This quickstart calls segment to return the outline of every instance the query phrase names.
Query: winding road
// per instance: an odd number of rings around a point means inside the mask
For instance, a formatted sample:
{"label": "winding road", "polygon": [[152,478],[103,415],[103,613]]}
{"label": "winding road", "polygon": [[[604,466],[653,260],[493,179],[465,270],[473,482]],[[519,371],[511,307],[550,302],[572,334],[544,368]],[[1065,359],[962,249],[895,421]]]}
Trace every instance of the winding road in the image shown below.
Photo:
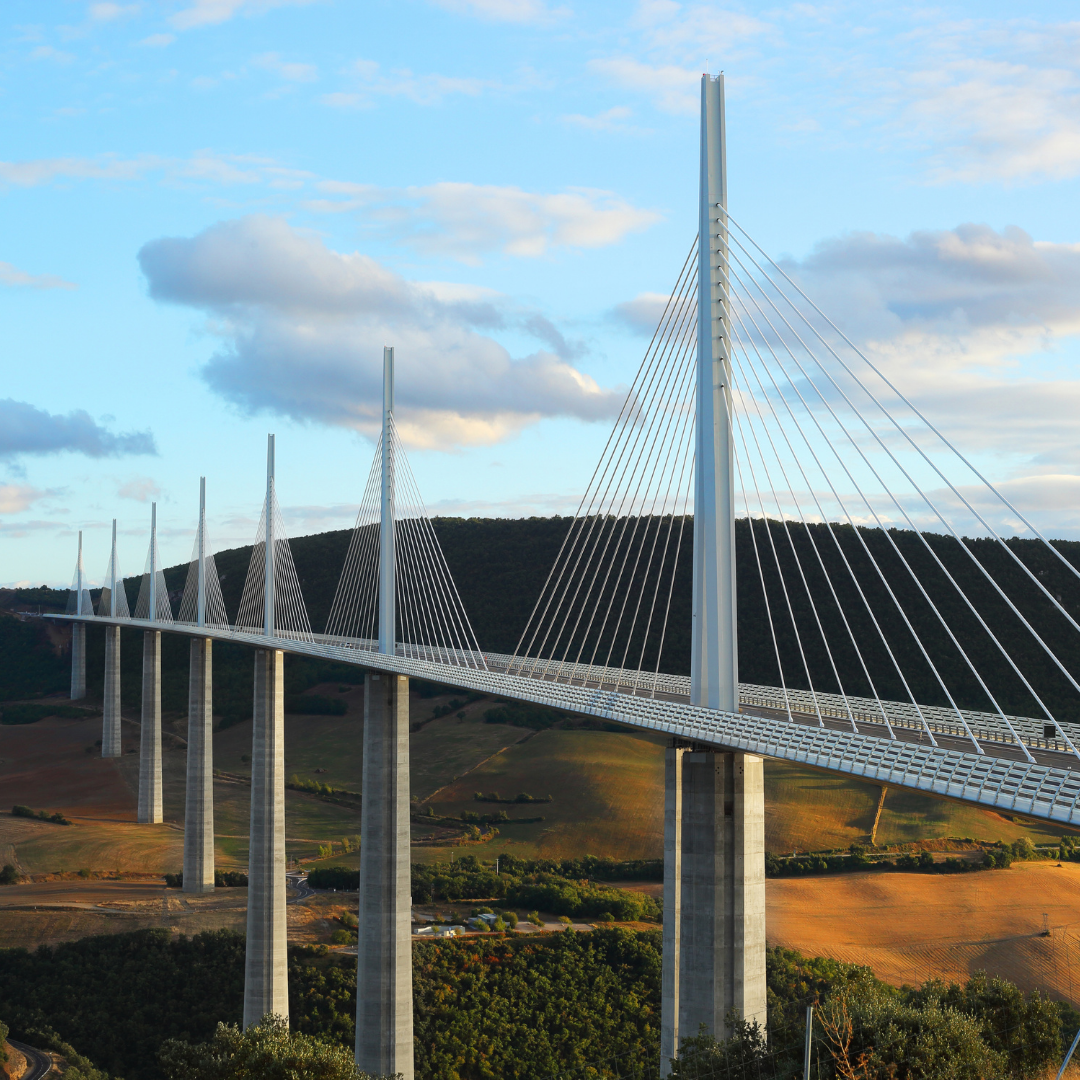
{"label": "winding road", "polygon": [[43,1052],[13,1039],[7,1040],[11,1046],[21,1052],[27,1058],[27,1069],[23,1074],[21,1080],[40,1080],[52,1071],[53,1064],[51,1058]]}

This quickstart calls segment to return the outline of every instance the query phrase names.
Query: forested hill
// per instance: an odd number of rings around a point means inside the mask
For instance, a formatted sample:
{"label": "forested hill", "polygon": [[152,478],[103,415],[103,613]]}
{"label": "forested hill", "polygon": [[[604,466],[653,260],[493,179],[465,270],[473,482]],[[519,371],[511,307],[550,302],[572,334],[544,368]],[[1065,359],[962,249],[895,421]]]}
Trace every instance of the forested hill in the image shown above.
{"label": "forested hill", "polygon": [[[986,709],[988,701],[884,533],[845,526],[797,528],[771,521],[768,535],[760,522],[754,526],[787,685],[808,688],[788,602],[816,688],[834,693],[839,689],[792,552],[796,549],[844,687],[849,693],[868,694],[868,684],[850,639],[854,635],[879,694],[905,700],[904,688],[843,560],[849,563],[917,697],[927,704],[948,704],[905,622],[909,620],[961,705]],[[518,519],[435,519],[434,527],[482,648],[512,653],[570,525],[569,517]],[[956,540],[928,534],[928,542],[988,624],[1062,719],[1080,719],[1080,700]],[[1038,715],[1037,707],[916,534],[894,529],[890,538],[904,555],[1003,705],[1016,712]],[[749,682],[779,684],[775,651],[750,528],[744,519],[736,525],[740,679]],[[1077,634],[1037,591],[1000,543],[983,539],[967,541],[968,548],[1073,672],[1080,672]],[[292,551],[313,627],[324,628],[351,533],[343,530],[294,539]],[[674,584],[661,669],[675,673],[689,673],[691,554],[686,541]],[[1008,546],[1080,621],[1080,580],[1038,541],[1013,539]],[[216,554],[227,610],[235,616],[252,550],[248,546]],[[186,564],[164,571],[174,606],[178,607],[187,571]],[[1074,566],[1080,566],[1080,543],[1063,541],[1054,545]],[[6,594],[10,600],[62,603],[61,594]],[[820,566],[823,562],[850,627],[848,631]],[[889,583],[887,589],[866,555],[870,549]],[[126,580],[130,603],[134,605],[140,579]],[[786,596],[775,567],[774,549],[785,574]],[[887,590],[892,591],[904,612],[901,616]],[[631,594],[643,584],[637,578],[629,586]]]}

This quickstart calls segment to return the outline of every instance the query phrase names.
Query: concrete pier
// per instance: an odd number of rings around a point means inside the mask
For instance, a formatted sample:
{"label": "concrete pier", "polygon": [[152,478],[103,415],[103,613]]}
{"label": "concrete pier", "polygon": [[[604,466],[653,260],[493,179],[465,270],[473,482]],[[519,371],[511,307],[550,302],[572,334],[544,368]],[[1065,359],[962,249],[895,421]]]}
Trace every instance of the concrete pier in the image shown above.
{"label": "concrete pier", "polygon": [[255,654],[249,876],[243,1028],[247,1028],[270,1013],[289,1019],[287,963],[284,749],[283,653],[279,650],[257,650]]}
{"label": "concrete pier", "polygon": [[408,677],[368,672],[366,679],[362,803],[355,1061],[361,1070],[376,1075],[400,1074],[403,1080],[414,1080],[412,989],[410,845],[409,730]]}
{"label": "concrete pier", "polygon": [[[747,1022],[766,1024],[765,945],[764,811],[763,760],[758,756],[693,748],[668,750],[665,837],[664,969],[662,979],[662,1064],[664,1072],[680,1038],[697,1035],[702,1024],[718,1039],[726,1038],[725,1018],[732,1009]],[[669,914],[668,894],[676,904]]]}
{"label": "concrete pier", "polygon": [[202,893],[213,891],[214,884],[213,748],[212,743],[212,640],[207,638],[193,638],[190,643],[188,731],[183,876],[183,892]]}
{"label": "concrete pier", "polygon": [[86,696],[86,629],[84,624],[74,623],[72,627],[72,643],[71,648],[72,662],[70,700],[80,700]]}
{"label": "concrete pier", "polygon": [[104,629],[105,639],[105,656],[103,720],[102,757],[119,757],[122,753],[121,726],[120,655],[120,627],[107,625]]}
{"label": "concrete pier", "polygon": [[161,632],[146,630],[143,637],[142,699],[138,812],[138,823],[161,823],[163,819],[162,784],[161,711]]}

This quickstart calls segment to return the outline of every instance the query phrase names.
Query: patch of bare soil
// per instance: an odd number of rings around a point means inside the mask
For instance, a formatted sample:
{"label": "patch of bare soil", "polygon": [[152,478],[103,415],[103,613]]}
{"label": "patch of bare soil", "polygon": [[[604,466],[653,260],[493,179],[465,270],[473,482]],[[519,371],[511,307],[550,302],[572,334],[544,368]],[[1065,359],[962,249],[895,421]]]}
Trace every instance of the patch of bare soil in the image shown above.
{"label": "patch of bare soil", "polygon": [[1078,1005],[1080,1000],[1080,864],[1016,863],[1011,869],[956,875],[935,875],[916,873],[864,873],[806,878],[769,879],[766,883],[768,943],[871,967],[878,977],[894,984],[921,983],[930,978],[965,980],[979,969],[1009,979],[1025,990],[1040,988]]}

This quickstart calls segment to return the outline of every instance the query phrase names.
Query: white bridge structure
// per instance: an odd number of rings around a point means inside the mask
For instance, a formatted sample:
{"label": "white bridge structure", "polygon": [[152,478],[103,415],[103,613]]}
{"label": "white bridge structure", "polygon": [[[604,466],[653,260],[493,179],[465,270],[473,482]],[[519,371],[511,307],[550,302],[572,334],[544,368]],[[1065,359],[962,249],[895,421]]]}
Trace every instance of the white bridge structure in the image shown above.
{"label": "white bridge structure", "polygon": [[[254,714],[245,1026],[289,1011],[286,956],[283,656],[289,652],[366,668],[356,1059],[370,1073],[413,1075],[410,905],[408,680],[414,677],[664,733],[666,749],[661,1070],[700,1023],[722,1036],[727,1012],[766,1022],[763,758],[778,759],[1075,828],[1080,827],[1080,726],[1063,717],[1029,669],[1032,655],[1054,675],[1056,702],[1080,689],[1070,665],[1080,631],[1068,602],[1016,553],[997,523],[1006,519],[1043,543],[1045,562],[1071,582],[1078,572],[817,308],[728,215],[722,77],[702,77],[700,230],[564,544],[514,654],[485,653],[477,642],[401,446],[394,421],[393,349],[385,348],[383,429],[327,627],[316,632],[309,622],[278,506],[271,435],[265,503],[238,613],[228,616],[207,536],[203,485],[193,556],[179,612],[172,611],[157,553],[155,515],[137,604],[131,613],[113,545],[96,611],[83,570],[82,542],[67,616],[73,624],[72,698],[85,695],[86,626],[103,626],[106,642],[103,756],[120,754],[119,628],[144,631],[139,822],[161,821],[160,636],[181,633],[192,642],[183,889],[194,893],[213,889],[212,643],[231,641],[254,649]],[[739,683],[736,592],[736,517],[747,524],[776,663],[776,686]],[[668,618],[679,565],[692,577],[692,627],[674,626]],[[664,674],[674,638],[690,641],[690,675]],[[1005,681],[1031,705],[1026,717],[999,704]],[[914,626],[910,594],[935,628],[933,645]],[[896,541],[895,525],[919,539],[922,562]],[[940,552],[943,533],[968,570],[963,577]],[[964,529],[986,538],[997,563],[979,554]],[[1006,614],[990,619],[972,580]],[[1026,587],[1023,597],[1001,577],[1002,565]],[[879,694],[884,670],[902,698]],[[934,686],[933,704],[918,702],[917,686]],[[1051,642],[1035,623],[1057,627]]]}

